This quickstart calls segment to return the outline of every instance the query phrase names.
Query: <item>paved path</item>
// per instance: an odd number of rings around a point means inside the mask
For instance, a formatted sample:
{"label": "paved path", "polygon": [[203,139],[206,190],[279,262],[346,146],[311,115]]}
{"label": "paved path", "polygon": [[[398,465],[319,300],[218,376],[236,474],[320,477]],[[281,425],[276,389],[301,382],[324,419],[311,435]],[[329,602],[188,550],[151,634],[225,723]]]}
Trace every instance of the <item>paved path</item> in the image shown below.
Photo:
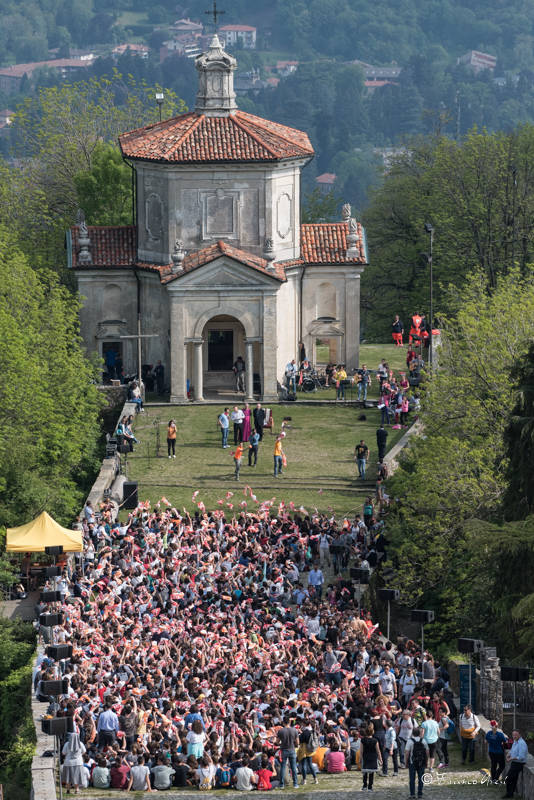
{"label": "paved path", "polygon": [[30,621],[34,620],[34,608],[38,601],[39,597],[39,591],[28,593],[27,597],[21,600],[14,600],[4,601],[0,603],[0,615],[11,620],[19,618],[23,620]]}

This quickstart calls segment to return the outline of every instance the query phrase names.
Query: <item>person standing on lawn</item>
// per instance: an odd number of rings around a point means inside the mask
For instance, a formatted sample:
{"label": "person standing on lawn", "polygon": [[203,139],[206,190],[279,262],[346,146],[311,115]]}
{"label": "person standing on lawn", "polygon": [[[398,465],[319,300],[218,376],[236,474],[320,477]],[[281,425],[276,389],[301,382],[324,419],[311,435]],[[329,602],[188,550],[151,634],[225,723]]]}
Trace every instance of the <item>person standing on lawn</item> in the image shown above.
{"label": "person standing on lawn", "polygon": [[230,421],[229,420],[229,414],[230,416],[229,408],[225,408],[222,414],[219,415],[218,420],[218,424],[221,430],[222,438],[222,448],[224,449],[228,447],[228,437]]}
{"label": "person standing on lawn", "polygon": [[177,426],[175,420],[171,419],[168,424],[167,433],[168,459],[176,458],[175,451],[177,430]]}
{"label": "person standing on lawn", "polygon": [[240,470],[242,461],[243,449],[243,443],[239,442],[233,455],[234,459],[235,469],[235,480],[239,482]]}
{"label": "person standing on lawn", "polygon": [[363,439],[355,446],[355,459],[358,465],[359,477],[363,480],[365,480],[366,466],[369,459],[369,449]]}
{"label": "person standing on lawn", "polygon": [[260,439],[260,436],[257,430],[253,430],[249,438],[248,465],[249,466],[256,466]]}
{"label": "person standing on lawn", "polygon": [[385,456],[387,441],[388,433],[385,429],[383,423],[376,433],[378,452],[378,459],[379,463],[383,462]]}
{"label": "person standing on lawn", "polygon": [[282,440],[282,435],[277,435],[274,448],[274,477],[277,477],[282,474],[283,459]]}

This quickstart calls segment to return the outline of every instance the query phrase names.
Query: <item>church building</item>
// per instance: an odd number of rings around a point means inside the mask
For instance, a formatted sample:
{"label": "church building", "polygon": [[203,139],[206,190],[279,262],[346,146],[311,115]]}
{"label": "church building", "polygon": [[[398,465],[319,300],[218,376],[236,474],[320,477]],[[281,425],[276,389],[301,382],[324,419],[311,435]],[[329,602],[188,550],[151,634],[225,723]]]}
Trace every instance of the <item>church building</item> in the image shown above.
{"label": "church building", "polygon": [[82,298],[81,331],[87,350],[104,357],[110,348],[119,354],[126,374],[137,374],[137,334],[141,331],[142,363],[164,362],[172,403],[186,403],[188,385],[195,401],[234,386],[232,367],[239,355],[246,363],[246,397],[274,401],[283,382],[286,364],[299,356],[299,342],[304,343],[309,361],[317,362],[317,342],[328,345],[330,360],[347,365],[348,372],[358,366],[359,336],[360,276],[367,262],[365,234],[346,204],[339,223],[300,224],[300,172],[315,154],[306,133],[238,110],[232,81],[236,65],[215,34],[207,52],[197,57],[198,90],[195,110],[119,136],[120,147],[135,176],[135,224],[128,226],[87,226],[83,218],[67,234],[68,265],[74,270]]}

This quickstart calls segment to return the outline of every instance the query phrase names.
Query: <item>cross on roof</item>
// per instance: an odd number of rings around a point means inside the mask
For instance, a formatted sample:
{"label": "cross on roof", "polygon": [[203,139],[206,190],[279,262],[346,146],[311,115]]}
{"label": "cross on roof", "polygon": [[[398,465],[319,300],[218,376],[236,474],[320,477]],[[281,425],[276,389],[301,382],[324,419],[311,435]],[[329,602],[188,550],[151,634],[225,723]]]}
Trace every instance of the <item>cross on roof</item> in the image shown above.
{"label": "cross on roof", "polygon": [[214,0],[213,5],[213,9],[203,12],[207,15],[212,15],[215,28],[217,27],[217,18],[222,15],[225,14],[225,11],[221,11],[217,9],[217,5],[216,0]]}

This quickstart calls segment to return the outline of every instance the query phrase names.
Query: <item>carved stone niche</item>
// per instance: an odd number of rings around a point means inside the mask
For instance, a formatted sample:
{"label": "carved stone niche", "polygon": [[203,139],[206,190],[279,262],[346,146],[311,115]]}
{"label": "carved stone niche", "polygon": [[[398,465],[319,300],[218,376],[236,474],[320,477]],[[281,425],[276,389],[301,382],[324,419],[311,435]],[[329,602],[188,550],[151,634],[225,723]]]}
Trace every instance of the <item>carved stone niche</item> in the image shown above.
{"label": "carved stone niche", "polygon": [[282,239],[287,238],[291,232],[292,228],[292,199],[288,192],[282,192],[277,199],[277,230],[278,236]]}
{"label": "carved stone niche", "polygon": [[238,218],[239,208],[239,192],[226,190],[219,188],[214,192],[201,192],[202,210],[202,232],[203,238],[238,238],[239,232],[239,222]]}
{"label": "carved stone niche", "polygon": [[164,213],[163,202],[157,193],[153,192],[147,196],[145,203],[145,228],[148,235],[148,241],[151,243],[156,243],[161,241],[163,233],[163,225]]}

